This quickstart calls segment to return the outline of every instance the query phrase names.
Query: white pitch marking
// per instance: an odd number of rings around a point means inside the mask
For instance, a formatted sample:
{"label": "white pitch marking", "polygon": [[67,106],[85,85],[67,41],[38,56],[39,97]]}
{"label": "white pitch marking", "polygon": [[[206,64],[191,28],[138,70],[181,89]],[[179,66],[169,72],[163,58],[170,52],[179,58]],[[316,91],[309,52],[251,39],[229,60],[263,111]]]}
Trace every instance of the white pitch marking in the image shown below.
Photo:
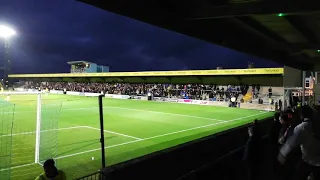
{"label": "white pitch marking", "polygon": [[[127,137],[138,140],[143,140],[140,138],[136,137],[124,134],[115,132],[114,131],[104,130],[104,131],[109,133],[118,135],[122,136]],[[83,126],[83,127],[96,130],[101,130],[98,128],[96,128],[88,126]]]}
{"label": "white pitch marking", "polygon": [[200,119],[203,119],[213,121],[226,121],[224,120],[220,120],[212,118],[203,117],[199,116],[187,115],[183,114],[179,114],[163,112],[158,111],[146,110],[131,108],[126,108],[114,106],[104,106],[104,109],[110,108],[126,110],[136,111],[145,112],[160,114],[176,116],[185,117]]}
{"label": "white pitch marking", "polygon": [[0,173],[2,171],[13,169],[24,167],[34,165],[37,163],[29,163],[31,164],[27,164],[15,166],[8,168],[0,169]]}
{"label": "white pitch marking", "polygon": [[[185,117],[200,119],[203,119],[213,121],[225,121],[227,120],[222,120],[211,118],[204,117],[198,116],[189,115],[181,114],[170,113],[157,111],[145,110],[141,109],[127,108],[112,106],[104,106],[103,108],[105,109],[110,108],[119,109],[135,111],[145,112],[161,114],[176,116]],[[89,108],[68,108],[62,109],[62,111],[75,110],[79,110],[94,109],[98,109],[98,107],[91,107]],[[35,112],[33,111],[21,111],[17,113],[26,112]]]}
{"label": "white pitch marking", "polygon": [[[93,152],[101,150],[101,148],[96,148],[98,149],[94,149],[90,150],[77,153],[67,155],[63,156],[60,156],[54,159],[60,159],[74,156],[84,154],[91,152]],[[115,147],[124,145],[129,144],[136,142],[142,141],[145,139],[140,139],[142,140],[136,140],[123,143],[118,144],[105,147],[105,149],[107,149]]]}
{"label": "white pitch marking", "polygon": [[[74,129],[81,128],[85,128],[85,126],[73,126],[75,127],[60,128],[56,129],[46,130],[40,131],[43,132],[47,132],[57,130],[65,130]],[[13,134],[1,135],[0,137],[2,137],[14,136],[21,135],[32,134],[36,133],[34,130],[33,132],[29,132],[19,133]]]}

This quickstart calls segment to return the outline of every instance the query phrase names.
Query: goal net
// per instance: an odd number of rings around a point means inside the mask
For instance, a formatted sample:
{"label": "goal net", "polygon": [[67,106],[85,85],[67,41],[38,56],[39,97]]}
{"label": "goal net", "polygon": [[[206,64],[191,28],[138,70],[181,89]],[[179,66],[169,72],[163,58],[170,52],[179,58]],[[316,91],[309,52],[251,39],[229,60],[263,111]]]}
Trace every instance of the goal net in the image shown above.
{"label": "goal net", "polygon": [[10,170],[11,165],[12,155],[12,137],[13,121],[15,106],[12,104],[0,99],[0,175],[1,179],[5,180],[10,179],[11,173],[11,168]]}
{"label": "goal net", "polygon": [[[62,102],[57,102],[57,100],[50,100],[50,98],[42,98],[46,95],[41,92],[0,92],[1,97],[0,102],[4,102],[4,104],[11,104],[13,110],[4,109],[2,114],[8,116],[11,114],[12,120],[14,119],[14,123],[11,123],[13,128],[5,127],[0,129],[8,131],[8,132],[0,132],[2,134],[10,134],[9,132],[12,131],[12,136],[8,136],[5,142],[1,139],[0,144],[6,143],[7,151],[6,149],[7,158],[7,166],[8,171],[11,166],[11,179],[18,179],[20,172],[15,171],[28,171],[28,167],[32,171],[31,168],[33,164],[40,164],[42,165],[45,160],[57,157],[58,141],[58,122],[62,104]],[[20,106],[14,106],[15,102]],[[0,166],[3,161],[0,158]],[[0,118],[0,123],[2,119],[7,120],[4,118]],[[36,173],[37,176],[39,172],[31,172]]]}
{"label": "goal net", "polygon": [[42,166],[45,160],[54,158],[57,156],[58,138],[58,132],[59,134],[58,127],[58,121],[61,109],[61,102],[56,102],[58,103],[48,104],[43,104],[37,112],[41,112],[37,116],[37,124],[36,137],[35,158],[35,162],[41,164]]}

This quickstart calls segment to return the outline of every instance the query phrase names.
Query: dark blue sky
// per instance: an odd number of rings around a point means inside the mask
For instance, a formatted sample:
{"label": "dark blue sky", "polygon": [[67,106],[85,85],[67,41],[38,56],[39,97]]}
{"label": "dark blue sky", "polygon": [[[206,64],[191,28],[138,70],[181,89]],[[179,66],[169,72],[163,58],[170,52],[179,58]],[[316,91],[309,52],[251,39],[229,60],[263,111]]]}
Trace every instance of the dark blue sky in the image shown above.
{"label": "dark blue sky", "polygon": [[[221,66],[225,68],[245,68],[248,62],[253,62],[260,67],[273,67],[280,66],[273,62],[257,58],[180,34],[150,25],[125,17],[114,14],[74,0],[0,0],[0,23],[8,24],[17,29],[18,36],[11,40],[11,54],[13,61],[13,73],[42,73],[69,72],[69,67],[66,61],[77,60],[84,60],[110,66],[110,71],[168,70],[195,69],[213,69],[217,66]],[[3,46],[0,46],[0,53],[3,53]]]}

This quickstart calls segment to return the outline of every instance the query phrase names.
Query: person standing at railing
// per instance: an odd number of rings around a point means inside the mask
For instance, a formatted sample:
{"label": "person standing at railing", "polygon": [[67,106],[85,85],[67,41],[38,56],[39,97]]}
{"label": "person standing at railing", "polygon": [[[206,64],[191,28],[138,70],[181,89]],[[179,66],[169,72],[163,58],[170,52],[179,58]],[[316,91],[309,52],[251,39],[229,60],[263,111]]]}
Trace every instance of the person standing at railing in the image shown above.
{"label": "person standing at railing", "polygon": [[277,172],[278,166],[277,160],[277,156],[279,152],[279,144],[278,142],[279,134],[281,130],[282,126],[280,122],[280,117],[281,113],[279,112],[275,112],[274,116],[274,120],[270,130],[268,133],[268,141],[270,156],[270,162],[274,172]]}
{"label": "person standing at railing", "polygon": [[253,126],[248,128],[248,132],[249,138],[246,145],[244,153],[243,160],[245,162],[245,166],[247,170],[248,180],[258,180],[260,162],[261,158],[260,159],[261,153],[261,139],[260,132],[257,121],[254,121],[254,122]]}

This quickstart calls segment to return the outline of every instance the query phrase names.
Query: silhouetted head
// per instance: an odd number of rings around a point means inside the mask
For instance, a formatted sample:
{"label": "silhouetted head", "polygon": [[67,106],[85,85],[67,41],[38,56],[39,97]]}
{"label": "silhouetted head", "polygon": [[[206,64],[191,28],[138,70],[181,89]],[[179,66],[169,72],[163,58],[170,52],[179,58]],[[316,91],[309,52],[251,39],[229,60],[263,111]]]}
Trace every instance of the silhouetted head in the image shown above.
{"label": "silhouetted head", "polygon": [[279,120],[281,124],[285,124],[289,122],[288,114],[284,113],[281,113]]}
{"label": "silhouetted head", "polygon": [[274,121],[279,122],[280,114],[280,112],[275,112],[274,117]]}
{"label": "silhouetted head", "polygon": [[55,167],[55,163],[53,159],[49,159],[45,161],[43,166],[45,173],[48,178],[52,178],[56,176],[58,172],[57,173],[57,168]]}
{"label": "silhouetted head", "polygon": [[300,110],[300,118],[303,119],[308,118],[306,119],[311,119],[313,115],[313,110],[309,105],[305,105],[301,107]]}

